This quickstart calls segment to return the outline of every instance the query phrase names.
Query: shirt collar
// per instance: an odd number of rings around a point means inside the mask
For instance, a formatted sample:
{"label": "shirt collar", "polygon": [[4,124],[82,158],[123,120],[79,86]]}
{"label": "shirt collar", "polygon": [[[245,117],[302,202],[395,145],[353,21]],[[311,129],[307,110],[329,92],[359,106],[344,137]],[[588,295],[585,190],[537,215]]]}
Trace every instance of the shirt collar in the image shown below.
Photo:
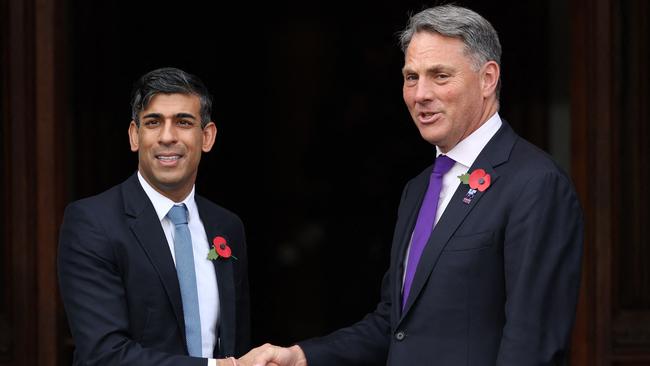
{"label": "shirt collar", "polygon": [[[484,123],[475,131],[460,142],[445,154],[458,163],[459,163],[469,169],[472,165],[480,153],[494,135],[498,131],[502,124],[499,114],[497,112]],[[443,154],[436,145],[436,156]]]}
{"label": "shirt collar", "polygon": [[194,184],[191,191],[182,202],[175,202],[155,190],[143,177],[138,170],[137,176],[140,183],[146,194],[152,203],[158,217],[162,221],[165,217],[174,204],[175,205],[185,204],[188,211],[188,223],[194,215],[197,215],[198,210],[194,199],[195,189]]}

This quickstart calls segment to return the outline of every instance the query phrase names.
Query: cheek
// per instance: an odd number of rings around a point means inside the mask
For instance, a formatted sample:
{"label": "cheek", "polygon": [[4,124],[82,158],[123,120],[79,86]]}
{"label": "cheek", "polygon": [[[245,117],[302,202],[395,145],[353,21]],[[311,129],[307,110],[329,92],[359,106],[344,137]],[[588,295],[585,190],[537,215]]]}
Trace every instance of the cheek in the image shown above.
{"label": "cheek", "polygon": [[142,132],[144,133],[140,133],[137,137],[137,143],[139,150],[145,150],[149,149],[154,145],[157,140],[157,136],[156,136],[152,133]]}
{"label": "cheek", "polygon": [[410,95],[409,91],[405,86],[403,89],[403,99],[406,104],[410,107],[410,100],[412,99]]}
{"label": "cheek", "polygon": [[438,95],[441,100],[446,103],[450,106],[452,106],[458,102],[461,97],[462,99],[462,95],[458,90],[458,89],[451,87],[450,87],[439,90]]}
{"label": "cheek", "polygon": [[411,114],[415,113],[416,99],[413,94],[414,93],[404,93],[403,95],[403,99],[406,106],[410,114]]}

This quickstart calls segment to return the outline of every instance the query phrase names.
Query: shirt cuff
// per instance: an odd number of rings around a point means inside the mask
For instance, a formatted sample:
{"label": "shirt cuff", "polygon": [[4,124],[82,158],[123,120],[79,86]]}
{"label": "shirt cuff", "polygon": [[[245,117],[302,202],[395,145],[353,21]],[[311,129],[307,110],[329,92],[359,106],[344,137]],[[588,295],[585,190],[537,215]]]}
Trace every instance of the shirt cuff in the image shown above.
{"label": "shirt cuff", "polygon": [[217,366],[217,360],[215,359],[208,359],[208,361],[207,366]]}

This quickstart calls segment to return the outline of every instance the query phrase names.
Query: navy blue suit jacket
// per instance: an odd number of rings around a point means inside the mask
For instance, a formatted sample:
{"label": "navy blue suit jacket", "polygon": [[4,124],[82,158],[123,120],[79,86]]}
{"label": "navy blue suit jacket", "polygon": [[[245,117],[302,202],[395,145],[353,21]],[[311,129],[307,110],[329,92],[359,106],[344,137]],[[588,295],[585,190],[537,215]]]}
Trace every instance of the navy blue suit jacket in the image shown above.
{"label": "navy blue suit jacket", "polygon": [[393,240],[390,265],[382,284],[381,299],[375,311],[356,324],[323,337],[299,343],[307,357],[309,366],[332,365],[378,365],[495,366],[560,365],[564,362],[574,319],[580,279],[583,233],[583,220],[578,200],[570,180],[545,153],[519,137],[505,122],[477,158],[469,172],[482,167],[491,177],[491,184],[487,190],[477,193],[469,204],[462,202],[470,186],[461,184],[454,194],[434,230],[422,255],[405,308],[401,310],[401,288],[405,254],[428,182],[432,167],[426,169],[405,186],[399,208]]}
{"label": "navy blue suit jacket", "polygon": [[[140,366],[207,365],[206,359],[188,357],[187,353],[181,295],[175,267],[165,235],[153,206],[134,173],[127,181],[96,196],[71,203],[66,209],[60,233],[58,261],[58,270],[61,293],[75,345],[74,365],[136,365]],[[246,245],[243,225],[236,215],[197,195],[195,199],[209,241],[216,235],[225,236],[236,258],[214,260],[220,300],[219,346],[215,349],[215,356],[241,355],[249,350],[250,327]]]}

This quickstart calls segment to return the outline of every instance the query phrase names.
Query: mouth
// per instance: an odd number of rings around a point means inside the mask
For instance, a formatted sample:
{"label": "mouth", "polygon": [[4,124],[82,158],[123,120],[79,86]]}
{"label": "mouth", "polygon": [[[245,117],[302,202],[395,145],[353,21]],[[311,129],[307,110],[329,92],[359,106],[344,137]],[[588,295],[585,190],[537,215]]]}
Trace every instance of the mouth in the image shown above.
{"label": "mouth", "polygon": [[434,123],[440,118],[441,114],[442,113],[436,112],[419,112],[417,116],[419,122],[423,124],[430,124]]}
{"label": "mouth", "polygon": [[179,154],[158,154],[160,155],[155,155],[155,158],[163,165],[168,166],[172,166],[176,164],[183,156]]}

